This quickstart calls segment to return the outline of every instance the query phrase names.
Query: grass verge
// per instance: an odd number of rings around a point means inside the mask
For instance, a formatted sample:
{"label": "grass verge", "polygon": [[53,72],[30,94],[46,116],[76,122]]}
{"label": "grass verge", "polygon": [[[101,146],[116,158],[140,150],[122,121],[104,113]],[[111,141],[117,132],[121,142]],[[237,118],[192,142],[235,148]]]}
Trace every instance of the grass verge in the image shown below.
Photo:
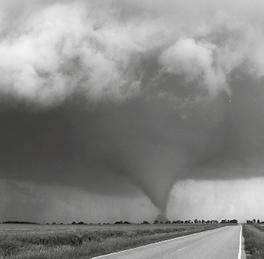
{"label": "grass verge", "polygon": [[244,245],[247,258],[254,259],[263,259],[264,257],[264,229],[262,225],[244,224],[243,227],[243,234],[245,241]]}

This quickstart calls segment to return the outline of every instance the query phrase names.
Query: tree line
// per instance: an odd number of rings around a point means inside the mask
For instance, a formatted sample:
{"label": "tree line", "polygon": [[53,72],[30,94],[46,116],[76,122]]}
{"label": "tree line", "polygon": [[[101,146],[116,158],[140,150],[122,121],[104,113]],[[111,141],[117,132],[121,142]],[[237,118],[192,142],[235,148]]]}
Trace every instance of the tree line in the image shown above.
{"label": "tree line", "polygon": [[[220,221],[216,220],[215,220],[214,220],[194,219],[196,220],[174,220],[172,221],[168,220],[162,221],[164,220],[156,220],[152,222],[145,220],[140,223],[136,223],[127,221],[124,221],[120,220],[113,223],[95,223],[97,224],[90,223],[86,223],[82,221],[78,222],[74,221],[70,223],[59,223],[55,222],[49,223],[45,223],[48,225],[111,225],[113,224],[118,225],[139,224],[236,224],[239,222],[235,219],[224,219]],[[19,221],[3,221],[2,224],[40,224],[35,222]],[[259,220],[254,219],[252,220],[247,220],[248,225],[249,224],[264,223],[264,222]]]}

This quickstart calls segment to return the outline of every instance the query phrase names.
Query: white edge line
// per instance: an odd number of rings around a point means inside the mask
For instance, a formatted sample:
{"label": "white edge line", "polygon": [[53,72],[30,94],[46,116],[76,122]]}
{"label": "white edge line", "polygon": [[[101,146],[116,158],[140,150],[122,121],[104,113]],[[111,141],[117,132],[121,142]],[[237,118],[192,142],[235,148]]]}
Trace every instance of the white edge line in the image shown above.
{"label": "white edge line", "polygon": [[[146,247],[150,247],[158,244],[162,244],[171,241],[181,239],[183,239],[187,237],[195,236],[197,235],[205,232],[219,230],[225,228],[225,226],[223,227],[217,228],[209,230],[202,231],[195,233],[178,237],[161,241],[150,243],[146,245],[139,246],[134,248],[127,249],[116,252],[111,253],[109,254],[101,255],[97,257],[93,257],[92,259],[96,259],[107,258],[107,257],[119,254],[130,251],[135,250],[142,249],[140,248]],[[238,258],[240,259],[240,257]]]}
{"label": "white edge line", "polygon": [[241,225],[240,233],[239,244],[238,259],[241,259],[242,257],[242,230],[243,226]]}

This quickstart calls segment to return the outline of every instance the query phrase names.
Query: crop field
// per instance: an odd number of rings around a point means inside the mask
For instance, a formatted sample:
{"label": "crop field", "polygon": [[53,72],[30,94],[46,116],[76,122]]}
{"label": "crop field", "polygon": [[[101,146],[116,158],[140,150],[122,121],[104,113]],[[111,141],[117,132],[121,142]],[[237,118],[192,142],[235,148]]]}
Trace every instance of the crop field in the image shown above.
{"label": "crop field", "polygon": [[153,242],[167,239],[215,228],[222,226],[221,224],[149,224],[127,225],[38,225],[0,224],[0,258],[29,259],[59,258],[63,259],[72,258],[88,258],[146,244]]}
{"label": "crop field", "polygon": [[264,225],[262,224],[245,224],[243,227],[243,235],[245,239],[245,249],[247,256],[247,258],[253,259],[257,259],[264,258]]}

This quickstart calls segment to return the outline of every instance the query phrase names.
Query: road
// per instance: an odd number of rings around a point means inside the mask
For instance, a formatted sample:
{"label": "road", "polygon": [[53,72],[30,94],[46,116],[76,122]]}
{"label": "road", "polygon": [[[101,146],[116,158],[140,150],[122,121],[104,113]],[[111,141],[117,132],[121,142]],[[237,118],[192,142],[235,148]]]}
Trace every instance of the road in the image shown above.
{"label": "road", "polygon": [[241,259],[241,231],[242,227],[239,225],[235,226],[228,226],[212,230],[202,232],[186,236],[168,240],[139,247],[103,256],[95,257],[98,259]]}

